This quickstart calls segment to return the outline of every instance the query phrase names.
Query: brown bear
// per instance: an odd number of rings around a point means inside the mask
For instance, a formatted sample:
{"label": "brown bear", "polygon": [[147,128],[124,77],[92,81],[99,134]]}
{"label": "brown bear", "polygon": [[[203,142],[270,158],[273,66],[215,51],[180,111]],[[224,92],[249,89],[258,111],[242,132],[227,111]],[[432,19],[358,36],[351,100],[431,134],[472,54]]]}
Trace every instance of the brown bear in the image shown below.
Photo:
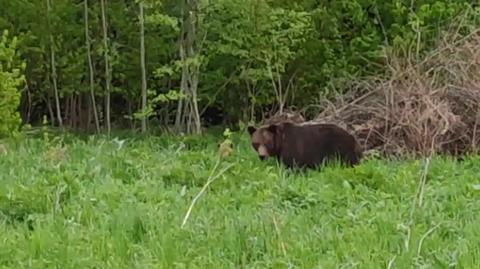
{"label": "brown bear", "polygon": [[251,143],[261,160],[271,157],[275,157],[289,168],[317,168],[326,161],[337,158],[343,163],[350,167],[359,163],[362,156],[362,152],[358,143],[353,136],[343,129],[333,124],[328,124],[311,122],[307,122],[298,124],[290,122],[283,122],[258,128],[249,125],[247,128],[251,138]]}

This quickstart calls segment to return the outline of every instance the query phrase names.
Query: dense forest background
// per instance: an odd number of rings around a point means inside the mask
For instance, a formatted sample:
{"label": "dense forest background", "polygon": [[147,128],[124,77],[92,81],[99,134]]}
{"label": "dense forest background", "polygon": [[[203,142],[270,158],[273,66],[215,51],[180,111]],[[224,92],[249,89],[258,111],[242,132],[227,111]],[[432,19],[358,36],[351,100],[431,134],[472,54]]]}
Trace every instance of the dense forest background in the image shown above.
{"label": "dense forest background", "polygon": [[320,99],[350,91],[348,81],[369,76],[380,76],[388,70],[387,55],[406,57],[413,52],[418,57],[434,48],[454,20],[461,20],[463,26],[458,34],[467,34],[479,25],[479,11],[477,1],[455,0],[448,1],[430,0],[340,0],[336,1],[316,0],[176,0],[150,1],[100,0],[96,1],[46,0],[41,1],[11,0],[0,0],[0,29],[4,32],[0,42],[0,133],[4,135],[18,129],[21,122],[36,125],[44,123],[87,132],[109,132],[114,128],[132,128],[144,131],[154,127],[172,127],[181,132],[199,133],[203,127],[215,124],[235,125],[239,122],[257,121],[266,113],[273,113],[287,108],[302,109],[310,118],[322,110],[318,105]]}

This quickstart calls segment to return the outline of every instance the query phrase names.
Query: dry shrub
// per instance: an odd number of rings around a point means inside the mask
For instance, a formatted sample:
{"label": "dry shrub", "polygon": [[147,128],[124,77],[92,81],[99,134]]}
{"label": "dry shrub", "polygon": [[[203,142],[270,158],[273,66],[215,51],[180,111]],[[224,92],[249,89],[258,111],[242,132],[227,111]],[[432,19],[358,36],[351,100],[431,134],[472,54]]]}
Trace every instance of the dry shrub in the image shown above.
{"label": "dry shrub", "polygon": [[440,46],[426,57],[418,61],[411,60],[418,57],[390,57],[388,77],[351,82],[351,92],[332,101],[324,100],[321,105],[324,109],[317,117],[317,121],[335,122],[354,133],[366,150],[378,149],[381,153],[395,155],[409,153],[427,155],[436,153],[463,154],[469,152],[476,152],[480,141],[479,121],[480,113],[480,28],[466,36],[460,37],[457,29],[445,37]]}
{"label": "dry shrub", "polygon": [[290,110],[284,110],[286,111],[276,113],[272,116],[265,120],[263,124],[265,125],[276,124],[283,122],[286,122],[301,123],[305,122],[305,119],[301,113],[296,111]]}

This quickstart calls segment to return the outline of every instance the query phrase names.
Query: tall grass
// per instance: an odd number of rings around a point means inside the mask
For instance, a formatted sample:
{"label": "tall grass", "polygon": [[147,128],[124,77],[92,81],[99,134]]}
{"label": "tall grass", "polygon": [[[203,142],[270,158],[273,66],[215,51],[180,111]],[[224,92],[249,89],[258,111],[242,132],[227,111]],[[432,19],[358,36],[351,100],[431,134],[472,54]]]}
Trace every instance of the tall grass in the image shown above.
{"label": "tall grass", "polygon": [[[60,136],[53,139],[31,138],[9,143],[3,142],[0,152],[0,268],[393,268],[480,268],[480,192],[477,185],[480,181],[480,157],[471,156],[460,162],[443,157],[434,157],[427,169],[423,160],[393,161],[371,159],[354,168],[326,167],[322,171],[292,172],[277,165],[275,161],[260,162],[243,136],[234,136],[235,150],[233,155],[222,160],[217,170],[233,165],[213,183],[195,204],[185,226],[181,225],[189,206],[209,177],[217,161],[217,138],[213,136],[197,137],[152,137],[116,139],[94,138],[64,138]],[[419,188],[422,176],[426,169],[425,186]]]}

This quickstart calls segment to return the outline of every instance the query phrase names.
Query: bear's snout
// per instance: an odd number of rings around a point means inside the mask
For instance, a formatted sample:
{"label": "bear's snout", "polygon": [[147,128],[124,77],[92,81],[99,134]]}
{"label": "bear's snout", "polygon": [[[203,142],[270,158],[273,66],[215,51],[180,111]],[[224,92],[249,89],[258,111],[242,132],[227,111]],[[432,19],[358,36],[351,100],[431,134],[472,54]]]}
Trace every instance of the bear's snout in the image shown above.
{"label": "bear's snout", "polygon": [[258,148],[258,154],[259,156],[262,160],[269,156],[269,155],[268,151],[265,145],[260,145]]}

